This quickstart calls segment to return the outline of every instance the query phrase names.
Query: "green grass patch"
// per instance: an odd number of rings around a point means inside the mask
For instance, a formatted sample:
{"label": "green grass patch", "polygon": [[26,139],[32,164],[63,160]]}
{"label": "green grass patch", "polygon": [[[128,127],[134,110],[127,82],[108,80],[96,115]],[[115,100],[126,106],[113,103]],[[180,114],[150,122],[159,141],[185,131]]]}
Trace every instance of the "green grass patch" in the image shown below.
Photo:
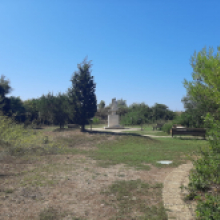
{"label": "green grass patch", "polygon": [[[118,140],[113,143],[110,142],[101,144],[98,145],[98,151],[84,152],[89,156],[98,161],[99,165],[105,167],[122,163],[128,166],[136,167],[138,169],[148,170],[149,166],[145,165],[145,163],[151,164],[157,167],[176,167],[190,159],[186,156],[192,156],[197,154],[200,147],[208,147],[208,141],[198,140],[193,140],[169,139],[161,138],[153,139],[148,137],[136,136],[121,136]],[[172,164],[166,165],[159,164],[156,162],[160,160],[171,160],[174,162]]]}

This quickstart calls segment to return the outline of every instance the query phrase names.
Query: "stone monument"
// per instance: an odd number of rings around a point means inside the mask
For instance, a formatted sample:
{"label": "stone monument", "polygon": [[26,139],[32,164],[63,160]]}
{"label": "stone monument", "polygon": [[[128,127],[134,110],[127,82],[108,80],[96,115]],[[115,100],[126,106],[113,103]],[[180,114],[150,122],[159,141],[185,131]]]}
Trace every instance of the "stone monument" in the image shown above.
{"label": "stone monument", "polygon": [[105,129],[123,129],[123,127],[119,125],[119,115],[116,115],[116,111],[118,110],[117,103],[116,99],[115,98],[113,99],[112,100],[111,110],[109,111],[108,120],[108,127],[105,127]]}

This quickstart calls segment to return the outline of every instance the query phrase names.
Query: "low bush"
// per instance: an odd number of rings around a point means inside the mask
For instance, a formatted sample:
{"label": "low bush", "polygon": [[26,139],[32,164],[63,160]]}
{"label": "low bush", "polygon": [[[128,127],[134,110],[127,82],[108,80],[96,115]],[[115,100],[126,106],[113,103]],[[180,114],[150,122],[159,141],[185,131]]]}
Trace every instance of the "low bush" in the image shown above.
{"label": "low bush", "polygon": [[169,122],[169,123],[164,124],[162,128],[162,131],[167,132],[165,133],[170,134],[170,129],[172,128],[173,124],[173,122]]}
{"label": "low bush", "polygon": [[212,195],[206,194],[205,196],[205,200],[203,201],[200,200],[198,203],[196,210],[196,213],[199,220],[219,220],[220,218],[220,196],[218,195]]}
{"label": "low bush", "polygon": [[48,154],[57,154],[58,150],[58,146],[48,140],[48,137],[46,137],[40,132],[36,132],[31,129],[25,129],[23,124],[18,124],[10,118],[1,115],[0,118],[0,141],[1,155],[7,155],[20,156],[36,152],[41,155]]}
{"label": "low bush", "polygon": [[94,117],[93,120],[93,124],[100,124],[100,119],[96,117]]}

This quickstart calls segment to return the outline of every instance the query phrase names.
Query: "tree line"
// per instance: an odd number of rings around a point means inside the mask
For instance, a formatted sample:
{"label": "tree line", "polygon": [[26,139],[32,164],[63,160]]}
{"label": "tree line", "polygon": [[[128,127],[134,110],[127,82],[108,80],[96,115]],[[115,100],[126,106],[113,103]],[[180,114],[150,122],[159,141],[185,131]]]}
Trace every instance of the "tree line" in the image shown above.
{"label": "tree line", "polygon": [[83,62],[77,65],[79,71],[75,71],[71,79],[72,86],[68,89],[66,93],[59,93],[56,95],[50,92],[46,95],[42,95],[40,98],[23,101],[18,97],[11,96],[7,98],[7,96],[12,90],[9,80],[6,80],[4,75],[0,78],[0,110],[2,114],[12,118],[19,123],[24,123],[24,126],[27,126],[31,124],[38,125],[42,124],[51,125],[51,124],[58,125],[62,128],[67,123],[72,123],[81,125],[81,131],[85,131],[85,126],[94,115],[97,110],[97,102],[95,92],[96,84],[94,83],[93,76],[91,76],[91,61],[88,62],[86,57]]}
{"label": "tree line", "polygon": [[[111,107],[110,103],[107,107],[104,100],[101,100],[97,106],[97,102],[95,92],[96,85],[91,74],[91,61],[87,62],[86,58],[82,63],[77,65],[78,69],[73,75],[71,79],[72,86],[64,93],[59,93],[56,95],[50,92],[46,95],[43,95],[39,98],[22,101],[20,97],[8,96],[12,90],[9,80],[6,80],[4,76],[1,76],[0,81],[0,109],[4,115],[6,115],[12,118],[19,123],[24,123],[25,127],[31,124],[36,125],[44,124],[45,125],[59,125],[61,129],[66,123],[81,125],[83,131],[86,124],[88,124],[90,119],[95,116],[101,120],[107,120],[108,113]],[[151,107],[144,103],[134,103],[129,106],[126,104],[126,100],[121,99],[117,101],[118,103],[118,110],[117,112],[120,116],[120,123],[126,125],[134,125],[142,123],[154,123],[161,120],[163,121],[172,120],[178,118],[179,123],[187,127],[204,127],[204,122],[203,118],[209,111],[218,120],[217,111],[220,105],[209,99],[207,95],[193,94],[188,88],[187,96],[183,97],[182,101],[184,105],[185,111],[179,116],[176,112],[170,111],[166,105],[157,103]],[[202,77],[197,74],[194,79],[201,88],[206,89],[207,87],[203,82]],[[192,67],[196,70],[198,65],[194,59],[192,62]]]}
{"label": "tree line", "polygon": [[[117,101],[118,105],[118,109],[117,113],[120,117],[120,123],[126,125],[136,125],[142,123],[153,123],[159,120],[172,120],[177,114],[174,112],[168,109],[169,108],[165,105],[156,103],[153,107],[149,107],[147,104],[143,103],[134,103],[129,106],[126,104],[126,100],[121,99]],[[110,111],[111,105],[105,106],[105,103],[102,99],[100,103],[98,106],[98,110],[96,114],[96,116],[103,120],[107,120],[108,113],[109,109]]]}

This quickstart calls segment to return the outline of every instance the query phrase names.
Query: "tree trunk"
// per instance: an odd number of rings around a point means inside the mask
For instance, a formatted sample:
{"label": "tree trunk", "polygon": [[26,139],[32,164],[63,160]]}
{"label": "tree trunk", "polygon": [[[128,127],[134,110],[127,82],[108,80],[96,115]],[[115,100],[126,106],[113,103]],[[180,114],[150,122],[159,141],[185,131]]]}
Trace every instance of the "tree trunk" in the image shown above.
{"label": "tree trunk", "polygon": [[85,124],[81,125],[81,132],[84,132],[85,130],[85,125],[83,125]]}

